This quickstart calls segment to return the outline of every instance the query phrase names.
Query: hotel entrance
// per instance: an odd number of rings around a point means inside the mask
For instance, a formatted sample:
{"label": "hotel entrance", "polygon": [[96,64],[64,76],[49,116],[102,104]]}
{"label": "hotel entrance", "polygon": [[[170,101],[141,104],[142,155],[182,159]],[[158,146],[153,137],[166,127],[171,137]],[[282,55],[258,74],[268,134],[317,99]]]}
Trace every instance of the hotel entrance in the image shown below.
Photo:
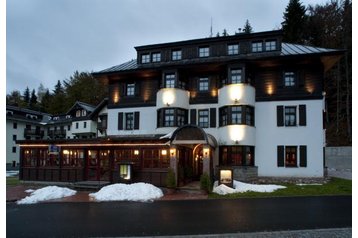
{"label": "hotel entrance", "polygon": [[88,150],[88,154],[87,175],[87,180],[94,181],[110,181],[110,174],[111,176],[110,169],[110,150]]}

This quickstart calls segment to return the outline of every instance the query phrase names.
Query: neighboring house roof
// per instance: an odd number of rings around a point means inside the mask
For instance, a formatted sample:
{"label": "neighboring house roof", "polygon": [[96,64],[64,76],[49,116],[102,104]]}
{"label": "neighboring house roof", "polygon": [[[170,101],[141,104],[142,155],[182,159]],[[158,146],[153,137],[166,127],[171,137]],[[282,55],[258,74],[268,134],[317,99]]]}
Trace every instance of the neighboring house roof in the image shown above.
{"label": "neighboring house roof", "polygon": [[92,120],[94,116],[95,117],[106,105],[107,107],[108,102],[108,98],[104,98],[97,106],[92,112],[90,115],[90,117]]}
{"label": "neighboring house roof", "polygon": [[76,101],[74,105],[68,110],[66,114],[70,114],[71,111],[78,106],[89,112],[92,112],[95,108],[95,106],[82,102],[78,101]]}
{"label": "neighboring house roof", "polygon": [[[308,46],[295,44],[287,43],[282,43],[280,56],[307,55],[312,54],[316,54],[335,53],[342,52],[342,50],[324,48]],[[133,60],[126,62],[122,64],[111,67],[94,73],[95,74],[109,73],[116,72],[122,72],[131,70],[135,70],[139,68],[137,64],[137,60],[133,58]],[[264,53],[268,53],[266,52],[261,52]]]}

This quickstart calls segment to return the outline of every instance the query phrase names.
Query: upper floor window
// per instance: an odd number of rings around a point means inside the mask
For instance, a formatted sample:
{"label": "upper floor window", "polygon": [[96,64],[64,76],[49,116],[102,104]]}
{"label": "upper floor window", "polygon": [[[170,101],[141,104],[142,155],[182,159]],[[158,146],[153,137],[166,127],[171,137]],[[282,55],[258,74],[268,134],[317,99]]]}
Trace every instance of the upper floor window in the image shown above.
{"label": "upper floor window", "polygon": [[82,116],[86,116],[87,113],[86,110],[82,110]]}
{"label": "upper floor window", "polygon": [[242,69],[238,68],[236,69],[231,69],[230,71],[231,77],[230,75],[231,83],[233,84],[242,83]]}
{"label": "upper floor window", "polygon": [[84,122],[83,124],[83,128],[86,128],[87,126],[87,122]]}
{"label": "upper floor window", "polygon": [[77,121],[75,125],[76,129],[80,128],[79,127],[79,123]]}
{"label": "upper floor window", "polygon": [[262,52],[263,49],[262,48],[263,44],[262,41],[258,41],[260,42],[253,42],[252,45],[252,52]]}
{"label": "upper floor window", "polygon": [[174,109],[165,109],[164,112],[164,127],[169,127],[174,126]]}
{"label": "upper floor window", "polygon": [[150,61],[150,55],[148,54],[142,54],[141,57],[141,63],[149,63]]}
{"label": "upper floor window", "polygon": [[199,57],[208,57],[209,55],[209,47],[200,47],[199,50]]}
{"label": "upper floor window", "polygon": [[13,129],[17,129],[17,123],[15,121],[13,124]]}
{"label": "upper floor window", "polygon": [[165,108],[158,110],[157,126],[160,127],[175,127],[184,125],[188,123],[187,114],[188,116],[188,111],[184,109],[176,108]]}
{"label": "upper floor window", "polygon": [[169,74],[165,74],[165,83],[164,87],[167,88],[175,88],[175,84],[176,78],[175,73],[171,73]]}
{"label": "upper floor window", "polygon": [[235,55],[239,54],[239,44],[230,44],[232,45],[228,45],[228,55]]}
{"label": "upper floor window", "polygon": [[128,85],[127,83],[126,94],[128,96],[134,96],[135,94],[135,84],[133,83],[129,83]]}
{"label": "upper floor window", "polygon": [[294,106],[289,106],[284,108],[284,112],[285,126],[296,126],[296,107]]}
{"label": "upper floor window", "polygon": [[134,114],[132,113],[125,113],[125,129],[128,130],[133,130],[134,128]]}
{"label": "upper floor window", "polygon": [[8,115],[13,115],[13,111],[11,111],[7,110],[6,113]]}
{"label": "upper floor window", "polygon": [[152,56],[152,62],[160,62],[161,60],[161,53],[153,53]]}
{"label": "upper floor window", "polygon": [[204,128],[208,128],[209,126],[209,110],[207,109],[203,110],[199,110],[198,113],[199,118],[198,119],[198,123],[199,127]]}
{"label": "upper floor window", "polygon": [[182,58],[182,51],[180,50],[173,50],[172,53],[172,60],[181,60]]}
{"label": "upper floor window", "polygon": [[265,50],[268,51],[273,51],[277,49],[277,44],[276,40],[269,40],[271,41],[266,41],[265,44]]}
{"label": "upper floor window", "polygon": [[284,84],[286,87],[290,87],[295,86],[295,73],[293,72],[284,72]]}
{"label": "upper floor window", "polygon": [[[78,110],[76,112],[76,117],[80,117],[81,116],[81,112],[82,111]],[[52,119],[55,120],[55,118]]]}
{"label": "upper floor window", "polygon": [[229,106],[221,107],[219,110],[219,115],[220,113],[219,120],[219,125],[222,126],[239,124],[243,124],[251,126],[254,126],[254,108],[250,106],[246,105],[243,105],[239,106]]}
{"label": "upper floor window", "polygon": [[70,119],[71,117],[71,115],[66,115],[66,119]]}
{"label": "upper floor window", "polygon": [[199,91],[208,91],[209,89],[209,78],[205,77],[206,78],[199,78]]}

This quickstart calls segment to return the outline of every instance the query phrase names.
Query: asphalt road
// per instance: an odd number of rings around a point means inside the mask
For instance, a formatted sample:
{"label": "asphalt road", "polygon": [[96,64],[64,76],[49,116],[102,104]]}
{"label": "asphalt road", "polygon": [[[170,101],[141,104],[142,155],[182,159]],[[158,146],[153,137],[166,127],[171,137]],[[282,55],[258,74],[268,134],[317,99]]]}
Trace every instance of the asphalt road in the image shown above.
{"label": "asphalt road", "polygon": [[352,196],[328,196],[324,197],[299,197],[277,198],[263,198],[224,200],[161,201],[149,203],[129,202],[45,203],[30,205],[17,205],[13,203],[7,203],[6,220],[7,237],[93,237],[116,236],[141,236],[174,235],[215,234],[245,232],[291,230],[329,228],[352,227]]}

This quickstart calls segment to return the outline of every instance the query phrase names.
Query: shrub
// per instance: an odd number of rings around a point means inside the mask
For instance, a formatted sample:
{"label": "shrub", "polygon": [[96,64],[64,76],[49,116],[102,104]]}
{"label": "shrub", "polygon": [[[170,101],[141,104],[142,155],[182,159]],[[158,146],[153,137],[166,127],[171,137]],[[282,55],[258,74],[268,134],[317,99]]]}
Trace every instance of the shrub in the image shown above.
{"label": "shrub", "polygon": [[212,191],[212,187],[211,180],[208,174],[207,173],[203,173],[200,178],[200,188],[208,193]]}
{"label": "shrub", "polygon": [[175,173],[173,169],[171,167],[168,171],[166,179],[166,184],[167,188],[175,188],[176,186],[176,182]]}

